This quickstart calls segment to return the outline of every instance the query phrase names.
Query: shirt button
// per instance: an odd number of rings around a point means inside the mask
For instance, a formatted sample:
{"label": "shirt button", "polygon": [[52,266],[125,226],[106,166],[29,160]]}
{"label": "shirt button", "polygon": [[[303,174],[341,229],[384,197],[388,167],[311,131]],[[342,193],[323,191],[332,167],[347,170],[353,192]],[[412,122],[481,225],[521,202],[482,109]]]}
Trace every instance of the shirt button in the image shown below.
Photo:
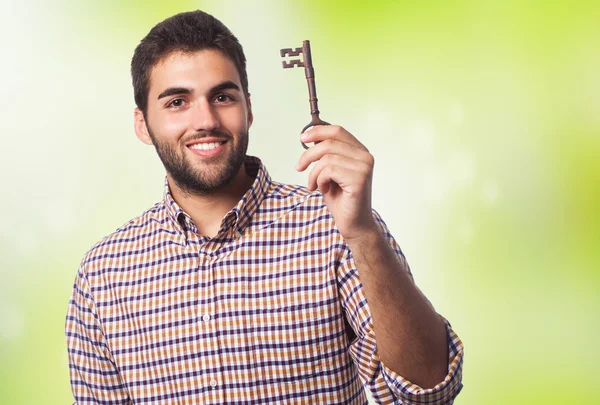
{"label": "shirt button", "polygon": [[214,388],[215,387],[217,386],[217,381],[215,380],[211,380],[210,382],[210,386]]}
{"label": "shirt button", "polygon": [[210,319],[210,315],[206,314],[202,317],[203,321],[208,322]]}

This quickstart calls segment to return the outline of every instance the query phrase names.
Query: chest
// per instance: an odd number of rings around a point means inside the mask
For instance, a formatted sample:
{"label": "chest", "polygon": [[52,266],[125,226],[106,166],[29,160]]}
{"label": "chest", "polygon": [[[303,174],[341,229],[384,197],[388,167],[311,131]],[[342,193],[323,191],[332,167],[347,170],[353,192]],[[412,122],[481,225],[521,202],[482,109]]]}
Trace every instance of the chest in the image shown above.
{"label": "chest", "polygon": [[206,243],[185,248],[164,248],[154,255],[138,257],[136,265],[131,259],[127,268],[122,268],[123,279],[115,277],[103,300],[102,320],[113,356],[133,398],[149,398],[169,392],[179,398],[180,403],[195,403],[210,395],[217,402],[243,387],[246,395],[253,398],[263,398],[273,387],[283,384],[290,389],[308,382],[326,371],[327,364],[345,344],[344,317],[337,298],[336,270],[339,253],[337,247],[331,244],[267,233],[261,236],[229,244]]}

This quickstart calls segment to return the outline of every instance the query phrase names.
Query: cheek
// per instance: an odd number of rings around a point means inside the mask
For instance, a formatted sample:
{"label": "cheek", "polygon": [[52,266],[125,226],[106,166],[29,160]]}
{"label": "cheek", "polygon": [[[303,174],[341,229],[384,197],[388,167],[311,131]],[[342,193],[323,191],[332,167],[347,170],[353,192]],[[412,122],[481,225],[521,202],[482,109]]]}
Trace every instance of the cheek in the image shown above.
{"label": "cheek", "polygon": [[170,118],[171,119],[166,120],[164,124],[164,128],[167,133],[171,135],[177,135],[185,133],[186,128],[188,127],[187,123],[183,120]]}
{"label": "cheek", "polygon": [[228,122],[230,131],[235,133],[244,132],[248,129],[248,116],[246,111],[242,109],[235,111],[230,111],[222,122]]}
{"label": "cheek", "polygon": [[185,134],[188,125],[185,119],[184,114],[170,114],[158,118],[152,124],[152,128],[158,133],[165,137],[171,138],[178,137]]}

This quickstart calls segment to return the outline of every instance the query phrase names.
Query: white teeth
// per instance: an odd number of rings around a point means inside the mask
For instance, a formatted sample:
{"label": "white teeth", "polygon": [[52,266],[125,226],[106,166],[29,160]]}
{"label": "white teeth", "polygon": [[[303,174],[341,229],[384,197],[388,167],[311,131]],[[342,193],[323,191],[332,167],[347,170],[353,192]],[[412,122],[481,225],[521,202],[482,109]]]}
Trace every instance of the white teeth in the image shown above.
{"label": "white teeth", "polygon": [[199,143],[189,146],[191,149],[204,150],[211,150],[216,148],[220,146],[222,144],[219,142],[213,142],[209,143]]}

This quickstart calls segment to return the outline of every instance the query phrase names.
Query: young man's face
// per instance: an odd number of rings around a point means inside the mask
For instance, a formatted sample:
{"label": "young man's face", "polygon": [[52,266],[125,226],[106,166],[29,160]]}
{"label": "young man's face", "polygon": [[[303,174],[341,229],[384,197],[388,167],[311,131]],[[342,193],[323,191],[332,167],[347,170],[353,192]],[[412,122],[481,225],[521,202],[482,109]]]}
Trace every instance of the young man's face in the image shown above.
{"label": "young man's face", "polygon": [[242,166],[248,144],[248,131],[252,122],[252,116],[250,102],[243,93],[239,75],[233,62],[217,50],[203,50],[192,53],[175,52],[168,55],[152,68],[151,74],[146,119],[138,108],[135,113],[136,134],[143,142],[154,145],[170,177],[184,192],[203,195],[230,184]]}

